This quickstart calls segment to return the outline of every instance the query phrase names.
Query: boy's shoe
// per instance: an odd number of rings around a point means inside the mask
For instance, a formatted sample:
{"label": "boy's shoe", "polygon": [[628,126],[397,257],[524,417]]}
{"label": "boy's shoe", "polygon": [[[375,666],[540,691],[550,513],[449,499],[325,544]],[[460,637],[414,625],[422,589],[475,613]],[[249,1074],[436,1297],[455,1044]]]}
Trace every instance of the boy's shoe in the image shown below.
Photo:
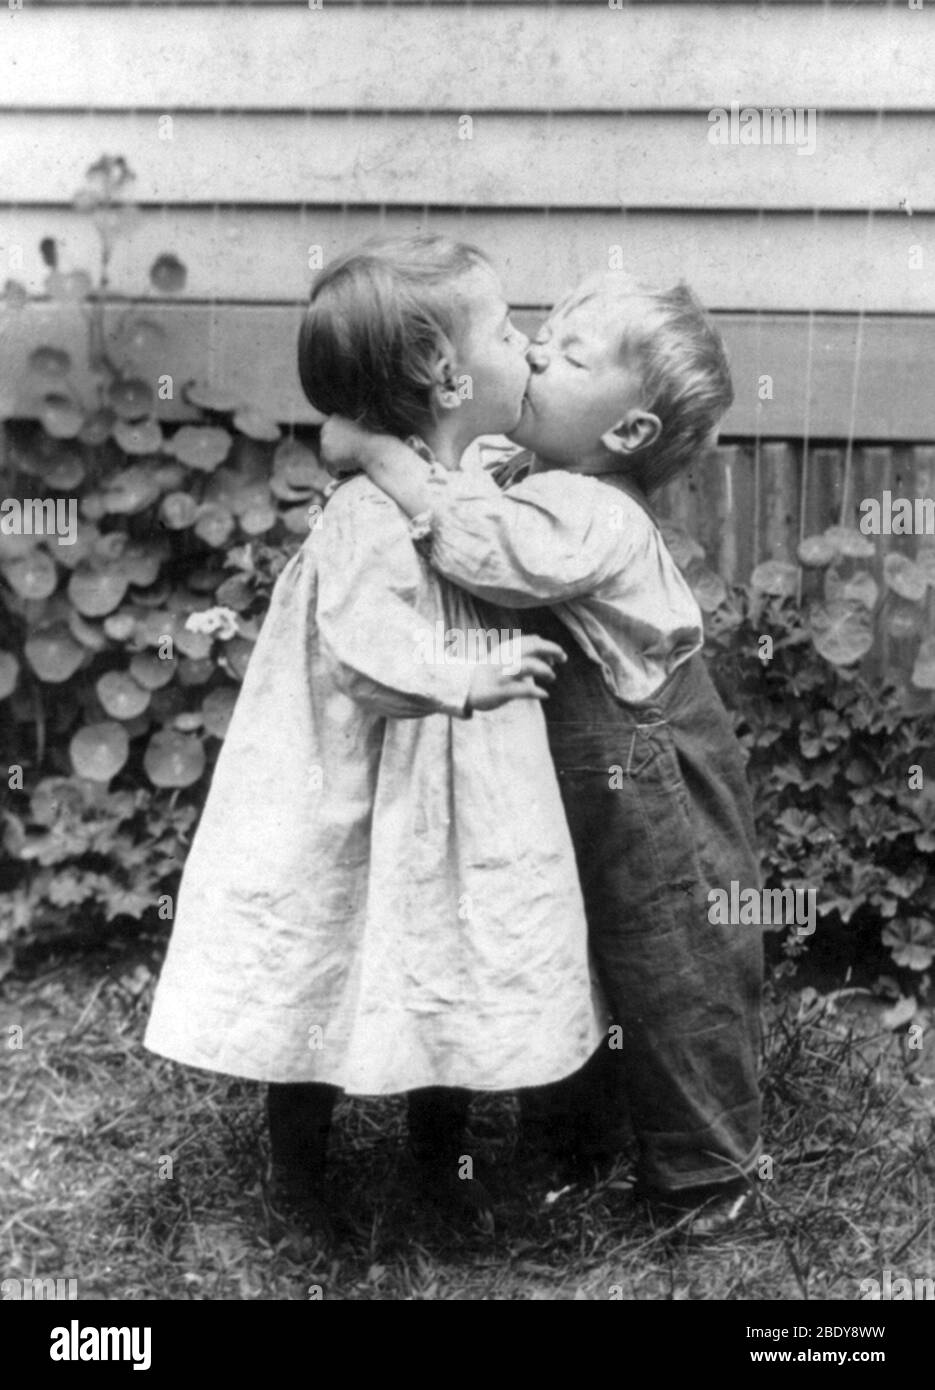
{"label": "boy's shoe", "polygon": [[638,1185],[634,1194],[647,1201],[655,1218],[662,1224],[669,1226],[682,1239],[689,1241],[713,1240],[725,1235],[730,1235],[742,1225],[752,1213],[755,1201],[754,1191],[748,1179],[742,1178],[731,1182],[689,1188],[673,1192],[664,1192],[648,1190]]}
{"label": "boy's shoe", "polygon": [[455,1165],[414,1157],[415,1178],[421,1194],[447,1219],[455,1224],[472,1227],[486,1235],[493,1235],[495,1230],[494,1204],[488,1190],[478,1178],[459,1178]]}

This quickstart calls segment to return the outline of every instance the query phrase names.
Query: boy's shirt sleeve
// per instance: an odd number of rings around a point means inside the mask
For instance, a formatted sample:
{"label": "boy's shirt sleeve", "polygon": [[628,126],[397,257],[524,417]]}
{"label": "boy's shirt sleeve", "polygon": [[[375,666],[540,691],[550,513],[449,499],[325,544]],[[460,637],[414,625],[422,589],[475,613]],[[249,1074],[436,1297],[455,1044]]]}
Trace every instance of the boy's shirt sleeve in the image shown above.
{"label": "boy's shirt sleeve", "polygon": [[434,625],[419,613],[415,603],[425,580],[404,519],[395,504],[379,493],[359,490],[352,497],[349,490],[335,495],[324,510],[315,546],[319,559],[316,615],[320,637],[337,665],[337,682],[345,693],[368,710],[390,718],[413,718],[439,713],[462,718],[469,717],[467,705],[473,667],[468,662],[436,659],[438,644]]}
{"label": "boy's shirt sleeve", "polygon": [[412,522],[414,537],[429,540],[432,565],[449,579],[479,597],[514,608],[568,601],[595,591],[626,562],[629,537],[618,513],[627,511],[629,499],[595,483],[593,479],[557,470],[530,475],[501,492],[489,475],[477,472],[447,473],[437,469],[430,481],[436,496],[430,510]]}

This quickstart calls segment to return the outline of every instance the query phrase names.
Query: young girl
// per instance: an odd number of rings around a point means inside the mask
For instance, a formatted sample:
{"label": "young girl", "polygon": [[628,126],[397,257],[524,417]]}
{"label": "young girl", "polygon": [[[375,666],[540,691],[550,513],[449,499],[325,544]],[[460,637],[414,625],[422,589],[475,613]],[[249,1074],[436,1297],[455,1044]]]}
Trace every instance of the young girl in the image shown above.
{"label": "young girl", "polygon": [[[531,637],[504,643],[472,599],[437,576],[412,547],[405,516],[366,477],[338,487],[316,529],[282,572],[248,669],[184,874],[174,929],[145,1041],[150,1049],[187,1064],[267,1082],[274,1176],[284,1201],[315,1216],[334,1097],[341,1091],[364,1096],[410,1091],[410,1135],[428,1192],[489,1217],[485,1195],[456,1177],[471,1089],[511,1089],[555,1080],[579,1068],[601,1038],[589,974],[585,922],[574,858],[539,706],[561,648]],[[311,402],[402,436],[417,431],[429,456],[450,465],[477,432],[511,428],[518,418],[529,369],[495,277],[481,253],[439,237],[376,244],[325,268],[314,285],[299,344],[300,375]],[[446,641],[474,656],[452,656]]]}
{"label": "young girl", "polygon": [[485,599],[528,609],[537,632],[575,637],[547,710],[550,740],[578,859],[595,959],[615,1023],[616,1047],[551,1095],[557,1122],[594,1122],[593,1107],[606,1090],[611,1064],[627,1100],[640,1150],[640,1188],[663,1214],[694,1213],[693,1234],[710,1235],[738,1219],[751,1202],[748,1181],[759,1154],[760,1100],[756,1072],[762,957],[758,930],[708,920],[709,889],[759,886],[752,808],[741,756],[730,722],[702,663],[702,617],[655,524],[647,496],[702,458],[733,395],[723,345],[687,286],[656,293],[615,276],[587,284],[556,309],[527,355],[532,371],[520,423],[509,434],[534,454],[527,476],[501,493],[487,475],[419,470],[398,441],[371,438],[346,422],[327,422],[321,443],[332,467],[358,463],[415,519],[439,572]]}

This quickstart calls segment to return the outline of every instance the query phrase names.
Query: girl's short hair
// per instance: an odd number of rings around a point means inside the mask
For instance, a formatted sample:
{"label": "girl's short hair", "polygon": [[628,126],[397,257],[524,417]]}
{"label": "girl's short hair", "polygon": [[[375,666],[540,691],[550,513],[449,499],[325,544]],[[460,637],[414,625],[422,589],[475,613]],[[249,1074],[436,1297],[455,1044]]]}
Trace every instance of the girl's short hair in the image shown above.
{"label": "girl's short hair", "polygon": [[625,361],[634,363],[641,374],[643,389],[642,407],[658,416],[662,427],[658,438],[635,456],[630,474],[648,495],[656,491],[692,465],[701,461],[716,442],[718,425],[735,398],[729,362],[723,340],[692,289],[683,281],[666,290],[653,289],[630,277],[611,273],[589,282],[565,304],[567,308],[596,296],[611,305],[621,304],[620,352]]}
{"label": "girl's short hair", "polygon": [[464,334],[464,304],[458,282],[475,268],[491,266],[479,248],[441,236],[427,235],[374,239],[330,262],[315,278],[299,335],[298,364],[302,387],[311,404],[324,415],[339,413],[374,430],[404,437],[433,421],[432,388],[438,383],[434,369],[440,351],[452,351]]}

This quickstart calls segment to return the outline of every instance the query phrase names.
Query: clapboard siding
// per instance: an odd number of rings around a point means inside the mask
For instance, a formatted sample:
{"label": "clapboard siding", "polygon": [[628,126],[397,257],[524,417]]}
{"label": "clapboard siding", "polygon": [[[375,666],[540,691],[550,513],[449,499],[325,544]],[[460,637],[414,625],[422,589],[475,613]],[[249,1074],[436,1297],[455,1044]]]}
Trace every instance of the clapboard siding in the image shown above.
{"label": "clapboard siding", "polygon": [[[772,4],[635,3],[617,11],[598,0],[557,4],[518,0],[393,5],[326,0],[321,10],[269,0],[198,4],[56,3],[28,0],[5,17],[0,53],[0,280],[23,278],[37,301],[18,314],[0,309],[0,382],[6,410],[27,408],[11,395],[29,344],[62,339],[81,353],[81,315],[44,301],[38,238],[56,236],[65,266],[93,265],[93,233],[69,202],[85,168],[103,152],[125,155],[138,175],[139,222],[131,240],[115,249],[111,285],[118,295],[144,292],[147,265],[162,250],[176,250],[190,267],[181,303],[146,305],[168,328],[172,360],[151,369],[228,381],[286,421],[313,418],[298,392],[293,361],[297,306],[308,290],[310,246],[329,256],[375,230],[435,228],[477,240],[499,262],[511,302],[529,308],[545,305],[620,245],[631,264],[656,279],[685,275],[720,316],[733,354],[738,399],[727,425],[735,437],[920,440],[935,438],[931,361],[935,354],[935,5],[778,0]],[[815,153],[784,146],[714,146],[707,113],[731,104],[818,108]],[[774,400],[758,401],[761,374],[774,377]],[[472,117],[471,140],[459,139],[462,116]]]}
{"label": "clapboard siding", "polygon": [[345,7],[243,6],[36,8],[28,2],[5,21],[0,80],[5,104],[27,108],[270,109],[429,109],[465,112],[499,109],[534,111],[706,109],[736,100],[749,105],[821,105],[827,109],[929,109],[935,59],[935,25],[928,7],[916,13],[906,5],[850,11],[847,7],[664,4],[612,11],[605,5],[567,7],[537,3],[506,6]]}
{"label": "clapboard siding", "polygon": [[819,116],[812,155],[791,146],[721,146],[710,144],[704,114],[618,115],[572,113],[560,119],[527,114],[477,116],[470,141],[459,138],[457,117],[441,115],[348,115],[190,114],[173,119],[172,140],[159,139],[157,117],[140,115],[102,116],[44,114],[0,115],[0,185],[11,202],[37,202],[52,188],[70,190],[82,168],[75,152],[121,151],[138,175],[138,199],[151,203],[208,202],[421,204],[488,207],[829,209],[897,211],[905,201],[915,210],[935,210],[935,127],[930,119],[909,115]]}
{"label": "clapboard siding", "polygon": [[[805,311],[928,312],[935,304],[935,216],[834,214],[666,213],[551,210],[546,221],[541,210],[343,209],[323,207],[259,209],[255,207],[176,208],[145,208],[132,235],[116,245],[109,276],[115,293],[135,296],[145,288],[145,271],[159,253],[172,250],[190,267],[183,298],[230,301],[301,301],[308,295],[310,248],[320,248],[324,261],[374,233],[437,231],[481,244],[501,270],[510,302],[519,306],[549,305],[588,273],[608,268],[610,249],[622,248],[626,262],[657,282],[670,283],[684,276],[712,309]],[[13,245],[23,248],[23,266],[16,272],[32,294],[41,295],[47,270],[38,251],[41,238],[54,235],[65,267],[92,267],[98,254],[96,234],[87,216],[60,208],[0,208],[0,263]],[[930,251],[918,267],[912,247]]]}

